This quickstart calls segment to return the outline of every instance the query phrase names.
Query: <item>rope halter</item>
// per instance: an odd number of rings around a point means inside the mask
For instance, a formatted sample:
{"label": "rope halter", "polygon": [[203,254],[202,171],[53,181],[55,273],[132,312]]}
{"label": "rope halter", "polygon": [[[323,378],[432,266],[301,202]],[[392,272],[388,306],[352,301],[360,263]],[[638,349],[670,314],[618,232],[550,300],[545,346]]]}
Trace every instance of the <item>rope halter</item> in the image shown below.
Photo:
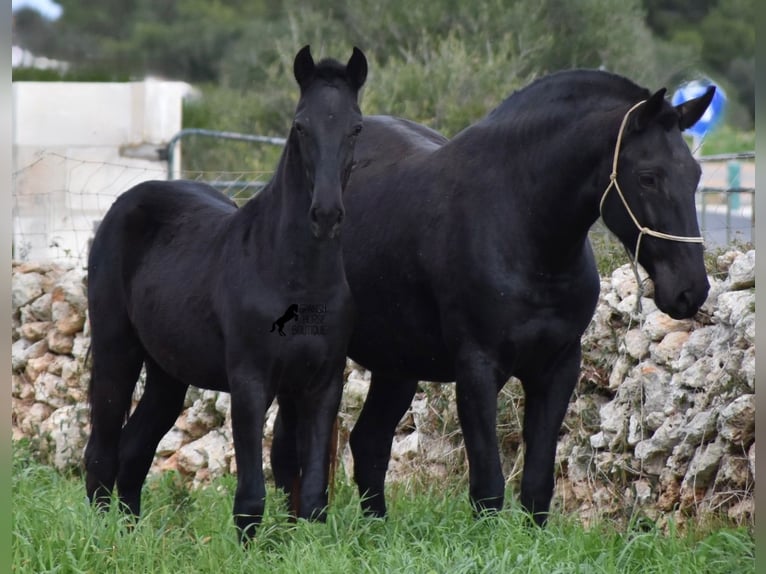
{"label": "rope halter", "polygon": [[639,313],[641,309],[641,300],[644,290],[638,271],[638,260],[640,247],[643,236],[647,235],[661,239],[687,243],[695,243],[704,244],[703,236],[681,236],[663,233],[641,225],[629,206],[617,180],[617,169],[618,159],[624,133],[630,114],[647,101],[641,100],[630,108],[625,114],[622,120],[617,137],[609,182],[600,200],[599,209],[600,215],[603,221],[603,205],[610,190],[614,188],[618,194],[629,216],[639,232],[634,251],[634,256],[631,262],[638,288],[636,308]]}

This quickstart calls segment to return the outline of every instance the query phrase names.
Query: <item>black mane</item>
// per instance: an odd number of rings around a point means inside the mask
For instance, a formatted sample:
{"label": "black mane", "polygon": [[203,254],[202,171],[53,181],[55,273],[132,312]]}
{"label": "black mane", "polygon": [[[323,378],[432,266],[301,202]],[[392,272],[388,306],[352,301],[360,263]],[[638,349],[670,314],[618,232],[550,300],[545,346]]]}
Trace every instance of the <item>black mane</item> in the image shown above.
{"label": "black mane", "polygon": [[636,84],[628,78],[607,71],[588,69],[574,69],[561,71],[539,78],[527,86],[513,93],[488,114],[487,118],[496,122],[504,119],[529,114],[532,110],[544,109],[547,115],[552,110],[559,110],[562,114],[569,113],[574,109],[593,108],[593,97],[597,96],[608,107],[617,103],[638,101],[649,97],[651,91]]}

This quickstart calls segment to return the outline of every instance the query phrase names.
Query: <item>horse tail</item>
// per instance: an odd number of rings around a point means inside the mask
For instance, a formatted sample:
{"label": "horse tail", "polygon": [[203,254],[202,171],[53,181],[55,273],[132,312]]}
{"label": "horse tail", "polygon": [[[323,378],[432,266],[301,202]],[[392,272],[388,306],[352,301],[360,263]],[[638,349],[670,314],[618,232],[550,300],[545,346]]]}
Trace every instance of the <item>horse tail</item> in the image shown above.
{"label": "horse tail", "polygon": [[[88,390],[88,402],[91,424],[93,421],[93,415],[94,411],[97,406],[96,391],[95,387],[97,383],[96,378],[98,377],[93,376],[93,370],[94,356],[92,344],[88,346],[88,348],[83,363],[86,368],[89,368],[91,376],[89,377]],[[121,424],[124,424],[128,419],[130,415],[132,406],[132,400],[129,400],[125,405],[121,418]],[[135,387],[135,383],[132,388],[133,390]],[[130,394],[132,398],[132,389]]]}

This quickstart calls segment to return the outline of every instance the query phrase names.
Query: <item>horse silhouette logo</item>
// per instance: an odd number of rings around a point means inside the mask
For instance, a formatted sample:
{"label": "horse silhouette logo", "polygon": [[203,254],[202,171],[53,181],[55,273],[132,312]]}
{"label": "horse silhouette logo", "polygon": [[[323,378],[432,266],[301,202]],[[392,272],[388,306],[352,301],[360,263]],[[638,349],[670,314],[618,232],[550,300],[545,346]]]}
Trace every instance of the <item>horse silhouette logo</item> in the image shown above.
{"label": "horse silhouette logo", "polygon": [[273,322],[270,332],[274,332],[276,328],[280,336],[285,336],[286,334],[283,329],[286,323],[298,317],[298,304],[291,304],[284,313],[284,314]]}

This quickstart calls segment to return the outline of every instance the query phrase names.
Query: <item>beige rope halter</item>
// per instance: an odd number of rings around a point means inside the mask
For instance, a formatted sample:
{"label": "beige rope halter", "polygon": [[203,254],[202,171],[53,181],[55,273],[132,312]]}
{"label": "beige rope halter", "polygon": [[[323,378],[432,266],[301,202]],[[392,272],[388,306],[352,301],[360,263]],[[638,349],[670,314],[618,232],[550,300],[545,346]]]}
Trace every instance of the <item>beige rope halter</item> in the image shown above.
{"label": "beige rope halter", "polygon": [[638,288],[636,307],[639,312],[641,308],[641,298],[643,294],[643,285],[638,272],[638,260],[640,247],[643,236],[647,235],[662,239],[687,243],[695,243],[704,244],[703,236],[681,236],[663,233],[641,225],[629,206],[624,196],[617,180],[617,167],[619,154],[623,136],[630,114],[647,101],[643,100],[635,104],[625,113],[620,126],[615,147],[612,165],[612,171],[609,177],[610,181],[601,198],[599,206],[600,215],[603,220],[603,204],[610,190],[614,188],[617,192],[629,216],[639,231],[632,262],[632,268],[637,282]]}

